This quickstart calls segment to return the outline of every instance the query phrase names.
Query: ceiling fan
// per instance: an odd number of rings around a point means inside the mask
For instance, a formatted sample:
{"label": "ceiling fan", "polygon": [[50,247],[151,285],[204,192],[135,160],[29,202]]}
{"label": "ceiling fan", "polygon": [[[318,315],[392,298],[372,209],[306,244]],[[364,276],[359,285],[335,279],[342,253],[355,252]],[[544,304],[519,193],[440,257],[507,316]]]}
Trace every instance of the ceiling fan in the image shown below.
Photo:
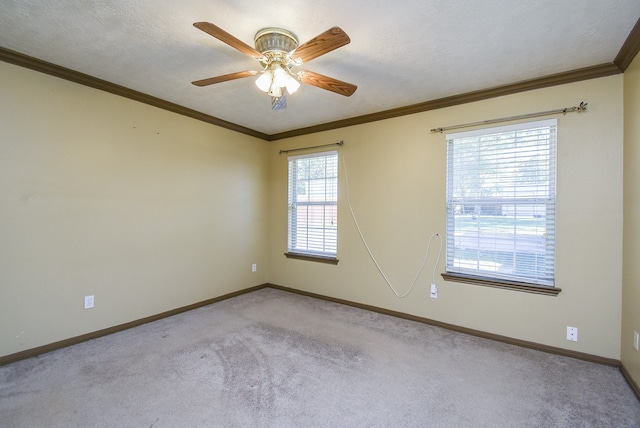
{"label": "ceiling fan", "polygon": [[272,97],[272,110],[279,110],[286,107],[285,89],[290,94],[294,93],[299,87],[301,82],[345,96],[351,96],[357,89],[356,85],[345,82],[307,70],[302,70],[295,73],[291,69],[349,43],[350,39],[344,31],[338,27],[334,27],[317,36],[304,44],[299,45],[296,36],[287,30],[279,28],[266,28],[257,32],[254,38],[255,44],[255,49],[210,22],[195,22],[194,26],[254,59],[259,61],[262,67],[261,71],[248,70],[204,79],[191,82],[197,86],[205,86],[246,77],[259,76],[255,82],[258,88]]}

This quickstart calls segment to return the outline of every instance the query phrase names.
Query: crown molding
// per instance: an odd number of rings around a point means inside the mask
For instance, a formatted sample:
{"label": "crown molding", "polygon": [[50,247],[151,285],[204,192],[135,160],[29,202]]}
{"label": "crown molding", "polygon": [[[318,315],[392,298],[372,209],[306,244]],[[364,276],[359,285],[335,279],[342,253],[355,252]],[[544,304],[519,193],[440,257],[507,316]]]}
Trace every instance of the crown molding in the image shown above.
{"label": "crown molding", "polygon": [[621,72],[624,72],[631,63],[640,50],[640,17],[614,60],[614,64],[619,68]]}
{"label": "crown molding", "polygon": [[230,122],[100,79],[4,48],[0,47],[0,60],[47,74],[147,104],[231,130],[267,141],[273,141],[367,123],[459,105],[537,89],[619,74],[625,70],[640,50],[640,18],[613,62],[602,64],[495,87],[451,96],[393,109],[274,134],[267,134]]}
{"label": "crown molding", "polygon": [[82,73],[25,55],[5,48],[0,47],[0,60],[9,63],[47,74],[59,78],[117,95],[189,117],[231,130],[265,140],[270,137],[266,134],[226,121],[161,99]]}
{"label": "crown molding", "polygon": [[613,75],[622,73],[615,64],[602,64],[594,66],[519,82],[512,84],[460,94],[393,109],[342,120],[270,135],[269,141],[287,138],[361,124],[448,107],[517,93],[542,88]]}

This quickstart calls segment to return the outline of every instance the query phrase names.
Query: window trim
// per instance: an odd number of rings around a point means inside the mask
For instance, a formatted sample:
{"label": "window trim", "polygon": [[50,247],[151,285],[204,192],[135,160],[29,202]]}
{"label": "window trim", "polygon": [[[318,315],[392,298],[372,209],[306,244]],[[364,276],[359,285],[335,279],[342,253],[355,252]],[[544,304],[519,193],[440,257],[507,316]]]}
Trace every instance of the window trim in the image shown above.
{"label": "window trim", "polygon": [[494,279],[487,277],[469,275],[450,272],[445,272],[440,275],[446,281],[457,282],[469,284],[503,289],[550,296],[557,296],[563,289],[553,286],[549,286],[537,285],[529,283],[512,281],[508,281],[500,279]]}
{"label": "window trim", "polygon": [[316,255],[309,253],[287,252],[284,254],[286,258],[317,262],[336,265],[338,264],[339,260],[335,257]]}
{"label": "window trim", "polygon": [[[296,201],[292,204],[292,191],[291,187],[292,183],[291,176],[291,163],[303,159],[317,158],[335,156],[337,166],[339,162],[339,155],[337,150],[327,150],[306,154],[289,156],[287,160],[287,192],[288,196],[287,223],[287,251],[284,255],[288,258],[334,264],[338,264],[337,253],[337,242],[338,238],[336,225],[335,248],[335,252],[324,252],[291,247],[292,239],[292,218],[294,205],[319,206],[335,206],[336,218],[338,210],[338,197],[337,192],[335,201],[327,201],[327,200],[315,202],[310,201],[301,203]],[[339,185],[337,171],[336,169],[336,193]],[[325,242],[323,237],[323,245]]]}
{"label": "window trim", "polygon": [[[553,284],[540,284],[533,282],[519,281],[497,276],[491,276],[491,272],[478,272],[478,274],[453,270],[449,272],[448,257],[445,261],[445,272],[441,274],[443,280],[469,284],[492,287],[537,294],[556,296],[562,291],[556,285],[556,269],[554,260],[553,279]],[[479,129],[450,134],[446,135],[447,145],[452,139],[488,135],[497,133],[523,130],[545,126],[554,127],[554,145],[553,173],[550,177],[553,196],[553,206],[557,204],[557,191],[555,187],[557,182],[557,118],[526,122],[503,126]],[[449,185],[451,179],[449,168],[450,159],[447,159],[447,173],[446,212],[447,224],[449,221]],[[557,250],[557,242],[554,238],[554,259]],[[554,232],[557,218],[554,212]],[[446,231],[449,232],[449,226]],[[449,237],[447,234],[447,242]]]}

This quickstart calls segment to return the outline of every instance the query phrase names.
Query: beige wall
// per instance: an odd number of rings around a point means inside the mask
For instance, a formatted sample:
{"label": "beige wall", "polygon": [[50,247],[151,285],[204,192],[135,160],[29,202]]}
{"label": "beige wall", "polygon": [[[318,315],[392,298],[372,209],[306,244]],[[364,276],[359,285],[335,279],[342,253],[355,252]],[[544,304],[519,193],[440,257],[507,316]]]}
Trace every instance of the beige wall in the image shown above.
{"label": "beige wall", "polygon": [[[268,143],[120,97],[0,62],[0,319],[0,357],[9,354],[148,316],[259,284],[267,281],[266,183],[268,178]],[[83,310],[84,295],[95,295],[95,309]],[[257,263],[259,272],[251,273],[251,263]]]}
{"label": "beige wall", "polygon": [[[506,336],[616,359],[620,358],[623,194],[623,76],[613,76],[519,94],[276,142],[270,146],[270,283],[402,312]],[[431,128],[578,105],[581,101],[588,102],[588,113],[572,113],[558,117],[557,285],[563,291],[556,297],[544,296],[444,281],[439,275],[444,269],[444,249],[438,270],[439,299],[430,299],[428,292],[439,243],[435,239],[427,265],[410,296],[403,299],[395,297],[367,254],[351,218],[347,202],[346,174],[340,169],[338,266],[284,258],[287,240],[287,156],[278,154],[278,150],[344,141],[346,145],[338,151],[346,161],[351,202],[365,237],[387,276],[400,293],[406,291],[421,263],[429,236],[434,233],[445,235],[445,193],[446,151],[444,135],[430,133]],[[579,327],[579,342],[566,341],[567,325]]]}
{"label": "beige wall", "polygon": [[624,262],[622,320],[621,357],[622,362],[636,383],[640,385],[640,353],[633,348],[633,331],[640,332],[640,199],[640,57],[638,55],[624,74],[624,104],[625,114],[624,135],[625,141],[624,156]]}
{"label": "beige wall", "polygon": [[[621,358],[623,159],[623,81],[629,103],[629,76],[613,76],[269,143],[145,105],[0,62],[0,126],[0,292],[0,356],[126,322],[266,282],[408,313],[469,328],[612,358]],[[434,127],[575,105],[582,101],[589,102],[588,112],[559,116],[557,286],[563,290],[556,298],[443,281],[444,252],[437,268],[438,300],[427,297],[439,242],[434,240],[427,266],[409,297],[397,299],[369,259],[349,213],[343,164],[340,171],[339,264],[334,266],[285,258],[287,229],[286,155],[277,154],[279,150],[345,140],[340,153],[347,167],[352,205],[367,241],[390,280],[400,293],[406,290],[420,266],[430,234],[445,232],[445,136],[428,131]],[[627,269],[625,295],[636,294],[626,308],[638,301],[638,290],[629,286],[639,274]],[[566,342],[566,325],[579,327],[579,343]],[[623,324],[623,338],[638,320],[629,308]],[[83,295],[96,295],[96,308],[82,310]],[[637,371],[637,356],[629,356],[622,342],[623,360]],[[250,273],[250,263],[258,263],[258,273]],[[634,62],[636,95],[638,62]],[[627,118],[627,142],[632,131]]]}

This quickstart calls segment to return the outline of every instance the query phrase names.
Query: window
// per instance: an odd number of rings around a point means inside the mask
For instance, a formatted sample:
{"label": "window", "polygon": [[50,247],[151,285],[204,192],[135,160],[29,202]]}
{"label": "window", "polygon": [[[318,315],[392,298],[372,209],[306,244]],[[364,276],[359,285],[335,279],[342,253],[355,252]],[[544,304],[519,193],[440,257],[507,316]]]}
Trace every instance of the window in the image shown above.
{"label": "window", "polygon": [[556,119],[447,135],[447,220],[446,269],[448,273],[506,283],[513,285],[553,287],[555,266],[555,204],[556,182]]}
{"label": "window", "polygon": [[335,259],[337,251],[337,207],[338,185],[338,155],[336,150],[312,155],[289,157],[288,202],[289,209],[288,220],[288,249],[289,253],[301,254]]}

